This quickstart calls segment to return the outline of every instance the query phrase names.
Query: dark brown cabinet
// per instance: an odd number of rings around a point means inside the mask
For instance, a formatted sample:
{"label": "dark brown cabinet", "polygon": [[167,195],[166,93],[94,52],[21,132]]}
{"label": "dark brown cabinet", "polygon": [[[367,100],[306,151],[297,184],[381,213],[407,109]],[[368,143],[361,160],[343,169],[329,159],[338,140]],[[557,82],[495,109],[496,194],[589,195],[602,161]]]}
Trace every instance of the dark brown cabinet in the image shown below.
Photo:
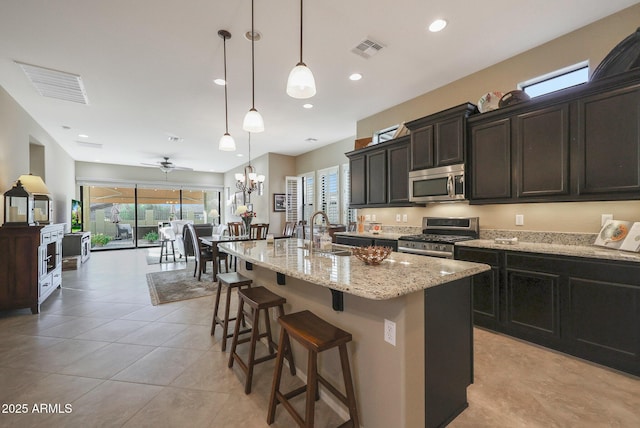
{"label": "dark brown cabinet", "polygon": [[640,191],[640,90],[637,84],[631,87],[592,96],[579,100],[577,106],[580,123],[577,140],[578,148],[579,193],[585,195],[606,195],[614,193],[636,193]]}
{"label": "dark brown cabinet", "polygon": [[471,127],[471,132],[469,156],[470,174],[467,178],[467,182],[471,184],[469,196],[472,201],[503,199],[511,198],[512,193],[511,188],[511,121],[507,118],[500,118],[494,121],[480,123]]}
{"label": "dark brown cabinet", "polygon": [[512,251],[455,247],[455,259],[491,264],[493,271],[472,277],[474,324],[481,326],[640,376],[640,265],[635,263],[563,256],[554,256]]}
{"label": "dark brown cabinet", "polygon": [[629,73],[581,85],[536,98],[530,101],[469,118],[469,195],[471,204],[640,199],[640,72]]}
{"label": "dark brown cabinet", "polygon": [[350,162],[350,177],[351,181],[350,198],[350,208],[396,206],[414,206],[409,201],[408,175],[410,159],[409,136],[405,136],[397,139],[355,151],[346,154]]}
{"label": "dark brown cabinet", "polygon": [[466,129],[466,118],[477,111],[475,105],[467,103],[454,107],[404,124],[411,132],[411,170],[419,170],[429,168],[463,163],[465,159]]}

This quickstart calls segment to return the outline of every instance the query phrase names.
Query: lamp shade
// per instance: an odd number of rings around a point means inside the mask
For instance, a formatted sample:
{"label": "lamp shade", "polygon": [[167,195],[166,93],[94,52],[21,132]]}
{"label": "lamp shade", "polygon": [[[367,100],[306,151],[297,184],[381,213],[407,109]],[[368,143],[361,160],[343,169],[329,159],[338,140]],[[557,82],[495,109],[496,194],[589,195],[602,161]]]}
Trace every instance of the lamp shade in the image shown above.
{"label": "lamp shade", "polygon": [[291,71],[288,78],[286,91],[289,96],[299,99],[304,99],[312,97],[316,94],[316,89],[315,80],[311,71],[303,62],[299,62]]}
{"label": "lamp shade", "polygon": [[253,107],[245,116],[243,123],[243,129],[248,132],[256,133],[264,131],[264,122],[262,117],[258,111]]}
{"label": "lamp shade", "polygon": [[225,133],[221,138],[219,142],[219,150],[224,151],[235,151],[236,149],[236,145],[234,140],[229,133]]}
{"label": "lamp shade", "polygon": [[26,175],[21,175],[18,179],[22,184],[22,185],[29,193],[34,194],[42,194],[46,195],[50,194],[49,190],[44,182],[41,177],[30,174]]}

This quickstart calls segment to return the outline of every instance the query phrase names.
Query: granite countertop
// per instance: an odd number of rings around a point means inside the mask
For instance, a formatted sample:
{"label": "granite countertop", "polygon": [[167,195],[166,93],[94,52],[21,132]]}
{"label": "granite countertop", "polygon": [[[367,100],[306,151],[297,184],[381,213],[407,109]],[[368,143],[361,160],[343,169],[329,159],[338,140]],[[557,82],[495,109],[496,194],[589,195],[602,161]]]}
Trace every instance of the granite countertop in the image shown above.
{"label": "granite countertop", "polygon": [[349,236],[356,237],[368,238],[377,239],[381,239],[398,240],[402,236],[407,234],[383,232],[376,234],[372,232],[366,231],[368,232],[360,232],[362,233],[354,232],[336,232],[335,235]]}
{"label": "granite countertop", "polygon": [[520,241],[515,244],[505,244],[497,243],[493,240],[485,239],[474,240],[459,242],[455,246],[478,248],[496,249],[510,251],[569,256],[610,260],[619,261],[627,261],[640,263],[640,254],[617,250],[594,245],[571,245],[555,243],[537,243]]}
{"label": "granite countertop", "polygon": [[[269,244],[264,240],[254,241],[219,243],[219,248],[225,252],[251,263],[286,275],[346,293],[373,300],[387,300],[467,277],[490,269],[489,265],[392,252],[393,253],[378,266],[368,266],[354,256],[340,256],[315,252],[310,254],[309,250],[301,248],[304,240],[292,238],[276,240],[273,244]],[[334,246],[334,248],[349,249],[349,246]]]}

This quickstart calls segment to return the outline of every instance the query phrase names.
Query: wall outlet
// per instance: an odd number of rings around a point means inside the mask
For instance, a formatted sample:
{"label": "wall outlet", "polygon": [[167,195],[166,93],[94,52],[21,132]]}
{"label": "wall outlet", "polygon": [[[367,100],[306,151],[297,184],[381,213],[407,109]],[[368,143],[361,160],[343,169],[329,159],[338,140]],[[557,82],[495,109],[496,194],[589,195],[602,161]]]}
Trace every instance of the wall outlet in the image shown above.
{"label": "wall outlet", "polygon": [[603,225],[609,220],[613,220],[613,215],[611,214],[602,214],[601,217],[601,226],[605,226]]}
{"label": "wall outlet", "polygon": [[520,214],[516,214],[515,219],[515,224],[516,226],[520,226],[524,225],[524,215]]}
{"label": "wall outlet", "polygon": [[374,214],[371,215],[371,220],[374,221],[376,221],[376,215]]}
{"label": "wall outlet", "polygon": [[395,322],[385,319],[384,322],[384,340],[394,346],[396,346],[396,326]]}
{"label": "wall outlet", "polygon": [[408,216],[407,214],[403,214],[402,219],[402,220],[405,224],[408,220]]}
{"label": "wall outlet", "polygon": [[401,222],[401,214],[396,214],[396,222]]}
{"label": "wall outlet", "polygon": [[371,221],[371,215],[367,214],[365,216],[365,221]]}

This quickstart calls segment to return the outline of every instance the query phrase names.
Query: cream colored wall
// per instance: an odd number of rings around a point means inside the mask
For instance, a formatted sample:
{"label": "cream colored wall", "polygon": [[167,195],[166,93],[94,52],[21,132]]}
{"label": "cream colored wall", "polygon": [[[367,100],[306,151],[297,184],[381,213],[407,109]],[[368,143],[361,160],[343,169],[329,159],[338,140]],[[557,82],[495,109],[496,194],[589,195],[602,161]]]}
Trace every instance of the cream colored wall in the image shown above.
{"label": "cream colored wall", "polygon": [[285,221],[285,212],[273,212],[273,193],[285,193],[286,189],[286,176],[296,176],[296,161],[295,157],[271,153],[269,155],[269,171],[268,175],[269,179],[265,191],[265,195],[267,195],[270,229],[270,233],[278,234],[282,232]]}
{"label": "cream colored wall", "polygon": [[296,157],[295,175],[303,174],[309,172],[347,163],[348,159],[344,154],[354,149],[355,137],[350,137],[345,139],[306,153]]}
{"label": "cream colored wall", "polygon": [[[269,198],[270,192],[269,187],[271,184],[272,179],[269,174],[269,163],[270,154],[266,154],[258,158],[251,160],[252,165],[258,174],[264,174],[267,178],[265,182],[264,194],[259,196],[257,192],[252,193],[249,201],[253,204],[256,217],[253,222],[270,223],[269,206]],[[234,221],[241,221],[231,210],[231,207],[227,204],[229,201],[228,197],[236,192],[236,186],[235,173],[243,173],[246,164],[226,172],[224,175],[224,184],[227,200],[223,209],[225,212],[222,219],[223,223]]]}
{"label": "cream colored wall", "polygon": [[[518,83],[585,60],[589,61],[592,72],[605,56],[622,40],[635,31],[640,21],[640,3],[580,29],[445,86],[357,122],[357,137],[362,138],[371,135],[375,131],[400,122],[415,119],[469,101],[474,103],[485,93],[492,90],[507,91],[514,89]],[[378,209],[361,210],[363,214],[376,214],[376,220],[388,225],[396,225],[395,214],[408,214],[408,225],[420,226],[422,216],[480,216],[481,228],[487,228],[559,231],[597,233],[600,227],[600,214],[612,214],[618,219],[640,221],[640,201],[612,202],[547,203],[471,206],[467,204],[429,204],[426,208]],[[524,226],[515,226],[515,214],[524,214]]]}
{"label": "cream colored wall", "polygon": [[[29,143],[32,142],[44,146],[45,177],[42,177],[51,193],[53,201],[53,221],[60,223],[69,223],[71,199],[75,197],[75,165],[72,159],[55,141],[52,137],[33,120],[4,89],[0,86],[0,189],[2,193],[11,188],[19,176],[30,172]],[[0,210],[4,213],[4,199],[0,197]]]}

